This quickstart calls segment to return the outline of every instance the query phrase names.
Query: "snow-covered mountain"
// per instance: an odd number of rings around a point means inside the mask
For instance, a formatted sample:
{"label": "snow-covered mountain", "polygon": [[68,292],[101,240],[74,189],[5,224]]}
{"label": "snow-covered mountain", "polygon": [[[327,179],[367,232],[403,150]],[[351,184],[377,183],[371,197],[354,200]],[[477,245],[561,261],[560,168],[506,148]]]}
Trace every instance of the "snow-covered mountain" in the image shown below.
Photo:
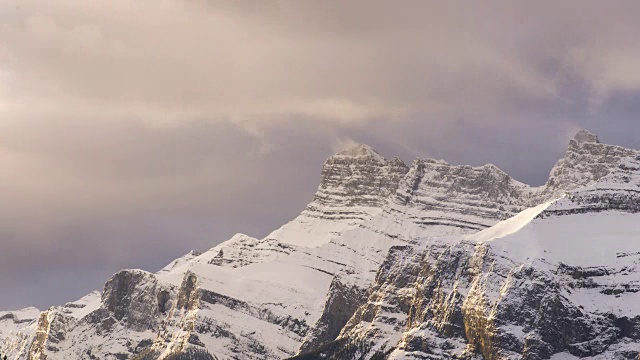
{"label": "snow-covered mountain", "polygon": [[640,181],[640,157],[624,159],[613,172],[599,179],[595,184],[570,191],[562,197],[539,205],[475,234],[417,240],[410,244],[392,248],[377,276],[366,301],[342,330],[337,340],[298,359],[550,359],[638,359],[640,352]]}
{"label": "snow-covered mountain", "polygon": [[[637,151],[600,143],[595,135],[582,130],[571,141],[565,157],[556,164],[546,185],[536,188],[518,182],[492,164],[479,167],[451,165],[441,160],[418,159],[408,168],[399,158],[387,160],[366,145],[358,145],[330,157],[323,166],[319,190],[302,214],[262,240],[239,234],[204,253],[188,253],[155,274],[138,270],[122,270],[106,283],[103,293],[93,293],[76,302],[38,313],[32,309],[0,316],[0,335],[6,339],[0,349],[14,359],[275,359],[292,357],[315,358],[325,355],[336,359],[367,358],[521,358],[531,359],[586,354],[637,354],[633,335],[640,332],[640,310],[620,307],[634,294],[635,280],[609,274],[635,274],[633,266],[640,244],[637,210],[640,173],[637,168]],[[581,261],[596,249],[605,248],[614,236],[618,240],[610,249],[619,255]],[[616,333],[597,345],[590,336],[606,330]],[[578,310],[585,317],[580,329],[574,320]],[[584,251],[560,251],[564,243]],[[631,327],[616,332],[610,322]],[[562,333],[576,328],[577,336]],[[624,299],[609,302],[607,296]],[[568,323],[552,323],[564,317]]]}

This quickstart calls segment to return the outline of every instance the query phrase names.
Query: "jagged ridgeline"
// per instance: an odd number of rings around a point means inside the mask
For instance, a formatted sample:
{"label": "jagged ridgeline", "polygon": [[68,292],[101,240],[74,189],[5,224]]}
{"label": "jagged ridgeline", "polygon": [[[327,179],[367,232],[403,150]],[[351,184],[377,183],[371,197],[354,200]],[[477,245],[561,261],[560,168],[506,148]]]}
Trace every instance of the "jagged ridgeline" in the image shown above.
{"label": "jagged ridgeline", "polygon": [[582,130],[570,142],[566,155],[553,167],[547,184],[537,188],[518,182],[492,164],[478,167],[451,165],[441,160],[417,159],[409,167],[398,159],[386,159],[366,145],[357,145],[329,158],[322,169],[320,185],[312,201],[298,217],[261,240],[240,234],[203,253],[190,252],[155,274],[139,270],[124,270],[112,276],[103,289],[77,301],[42,312],[32,308],[14,312],[0,312],[0,351],[13,359],[375,359],[639,359],[640,336],[640,151],[600,143],[595,135]]}

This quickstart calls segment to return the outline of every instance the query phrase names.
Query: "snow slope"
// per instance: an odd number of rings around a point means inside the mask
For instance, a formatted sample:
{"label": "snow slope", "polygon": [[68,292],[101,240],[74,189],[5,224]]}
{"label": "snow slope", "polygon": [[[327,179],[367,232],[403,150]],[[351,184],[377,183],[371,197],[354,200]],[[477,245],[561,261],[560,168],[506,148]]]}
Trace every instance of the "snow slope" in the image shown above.
{"label": "snow slope", "polygon": [[10,333],[15,332],[25,327],[29,327],[35,323],[40,315],[40,310],[36,308],[31,307],[15,311],[0,312],[0,338],[4,339],[8,337]]}

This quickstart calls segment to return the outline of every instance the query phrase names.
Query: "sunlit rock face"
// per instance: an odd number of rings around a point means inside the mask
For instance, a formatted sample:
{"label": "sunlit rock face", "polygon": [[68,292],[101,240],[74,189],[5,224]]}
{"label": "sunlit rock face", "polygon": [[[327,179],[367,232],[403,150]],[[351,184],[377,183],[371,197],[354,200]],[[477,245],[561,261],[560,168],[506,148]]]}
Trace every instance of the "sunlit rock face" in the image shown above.
{"label": "sunlit rock face", "polygon": [[169,290],[162,288],[153,274],[140,271],[130,270],[126,270],[116,274],[106,283],[102,298],[102,303],[105,310],[117,321],[124,321],[129,327],[138,331],[142,331],[155,328],[155,321],[158,317],[158,313],[166,312],[169,300]]}
{"label": "sunlit rock face", "polygon": [[454,165],[435,159],[416,159],[409,168],[398,159],[387,160],[366,145],[357,145],[330,157],[323,166],[319,189],[302,214],[262,240],[241,234],[202,253],[190,252],[155,274],[139,270],[122,270],[106,282],[102,293],[95,292],[75,302],[43,311],[0,312],[0,350],[14,359],[136,359],[281,359],[294,357],[312,359],[574,359],[637,359],[640,311],[636,297],[640,280],[637,270],[640,236],[638,228],[640,161],[637,151],[599,143],[595,135],[581,130],[571,142],[564,158],[553,168],[547,186],[534,188],[516,181],[494,165],[476,166]]}

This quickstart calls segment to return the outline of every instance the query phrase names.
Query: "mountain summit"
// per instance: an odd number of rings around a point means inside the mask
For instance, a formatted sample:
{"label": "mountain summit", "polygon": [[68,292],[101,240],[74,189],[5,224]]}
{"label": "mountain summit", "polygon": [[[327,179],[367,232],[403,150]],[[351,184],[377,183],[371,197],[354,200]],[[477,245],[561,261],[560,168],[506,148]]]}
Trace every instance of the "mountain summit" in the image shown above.
{"label": "mountain summit", "polygon": [[570,142],[564,158],[555,165],[545,186],[535,188],[518,182],[492,164],[478,167],[449,164],[441,160],[417,159],[409,167],[397,158],[388,160],[366,145],[356,145],[329,157],[323,166],[319,187],[311,202],[300,215],[262,240],[239,234],[203,253],[192,252],[176,260],[157,273],[123,269],[108,280],[102,293],[95,292],[77,301],[39,313],[32,309],[0,315],[0,351],[15,359],[129,359],[133,360],[170,359],[420,359],[633,359],[640,355],[640,308],[636,307],[640,278],[638,270],[640,155],[639,151],[600,143],[595,135],[581,129]]}
{"label": "mountain summit", "polygon": [[623,158],[636,156],[640,154],[638,150],[629,149],[618,146],[604,144],[600,143],[597,136],[586,130],[580,130],[569,143],[569,146],[563,159],[559,160],[552,170],[548,181],[546,185],[547,189],[546,196],[550,198],[560,195],[564,192],[575,187],[588,184],[598,180],[609,173],[614,170]]}
{"label": "mountain summit", "polygon": [[382,163],[385,159],[379,153],[372,149],[369,145],[363,144],[354,144],[339,152],[335,156],[345,157],[360,158],[371,158]]}
{"label": "mountain summit", "polygon": [[578,143],[600,143],[598,136],[585,129],[580,129],[576,134],[573,139],[574,140]]}

